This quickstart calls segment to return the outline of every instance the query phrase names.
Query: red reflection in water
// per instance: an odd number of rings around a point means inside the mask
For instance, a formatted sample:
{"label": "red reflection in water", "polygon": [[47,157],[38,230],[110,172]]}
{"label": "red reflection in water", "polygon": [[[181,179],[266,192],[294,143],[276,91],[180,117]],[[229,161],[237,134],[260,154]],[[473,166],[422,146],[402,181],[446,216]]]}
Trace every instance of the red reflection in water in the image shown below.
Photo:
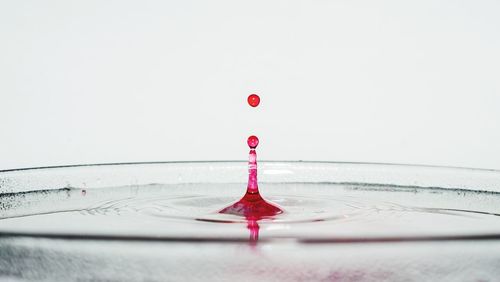
{"label": "red reflection in water", "polygon": [[260,227],[257,221],[259,220],[252,218],[247,218],[247,228],[250,232],[250,235],[249,240],[251,244],[251,245],[255,245],[257,243],[259,236],[259,231]]}

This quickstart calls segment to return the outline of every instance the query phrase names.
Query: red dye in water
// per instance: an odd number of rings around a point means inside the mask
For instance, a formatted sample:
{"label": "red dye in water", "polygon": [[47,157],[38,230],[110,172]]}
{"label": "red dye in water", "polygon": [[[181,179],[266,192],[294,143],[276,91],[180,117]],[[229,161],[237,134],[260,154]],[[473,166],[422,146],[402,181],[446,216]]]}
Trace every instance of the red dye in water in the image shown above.
{"label": "red dye in water", "polygon": [[258,106],[260,102],[260,98],[259,96],[255,94],[252,94],[248,96],[247,100],[249,105],[253,107],[257,107]]}
{"label": "red dye in water", "polygon": [[257,222],[257,220],[251,218],[247,218],[247,228],[250,232],[249,240],[252,245],[256,244],[258,240],[259,236],[259,230],[260,228]]}
{"label": "red dye in water", "polygon": [[[250,148],[248,165],[249,175],[246,194],[237,202],[232,205],[221,210],[219,213],[237,215],[245,217],[250,222],[259,220],[263,218],[269,218],[282,213],[283,212],[277,205],[270,203],[263,199],[258,190],[257,175],[257,155],[255,149],[258,144],[258,138],[255,136],[250,136],[247,141]],[[252,224],[253,226],[258,225]]]}

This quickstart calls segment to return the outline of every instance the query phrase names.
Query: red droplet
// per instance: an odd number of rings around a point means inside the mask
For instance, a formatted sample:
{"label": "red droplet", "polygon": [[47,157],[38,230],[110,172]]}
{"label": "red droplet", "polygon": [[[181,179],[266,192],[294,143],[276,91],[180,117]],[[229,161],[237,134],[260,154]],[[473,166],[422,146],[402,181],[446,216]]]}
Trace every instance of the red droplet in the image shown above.
{"label": "red droplet", "polygon": [[260,98],[259,96],[255,94],[252,94],[248,96],[247,100],[249,105],[253,107],[257,107],[258,106],[260,102]]}
{"label": "red droplet", "polygon": [[248,146],[252,149],[254,149],[258,146],[259,142],[259,141],[258,137],[257,137],[253,135],[249,137],[248,136],[247,142]]}

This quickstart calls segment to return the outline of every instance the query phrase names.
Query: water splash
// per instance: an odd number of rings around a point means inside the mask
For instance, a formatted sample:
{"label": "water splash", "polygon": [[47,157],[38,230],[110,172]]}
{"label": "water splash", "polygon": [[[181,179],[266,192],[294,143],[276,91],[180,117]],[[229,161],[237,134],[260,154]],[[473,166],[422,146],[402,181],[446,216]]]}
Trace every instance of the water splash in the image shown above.
{"label": "water splash", "polygon": [[248,166],[248,181],[246,193],[239,201],[219,211],[222,214],[229,214],[241,216],[246,218],[249,220],[255,220],[255,221],[266,218],[270,218],[283,213],[283,210],[276,204],[266,201],[260,194],[258,186],[257,173],[258,173],[256,148],[260,142],[256,136],[250,136],[247,141],[247,143],[250,148]]}

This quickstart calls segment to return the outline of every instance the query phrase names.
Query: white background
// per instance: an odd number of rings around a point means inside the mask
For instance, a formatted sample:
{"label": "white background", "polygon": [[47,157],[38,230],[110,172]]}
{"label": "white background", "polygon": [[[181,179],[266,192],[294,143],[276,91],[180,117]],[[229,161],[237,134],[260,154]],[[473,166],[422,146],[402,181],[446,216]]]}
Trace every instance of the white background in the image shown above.
{"label": "white background", "polygon": [[[0,1],[0,169],[37,166],[104,162],[247,159],[247,135],[256,134],[262,140],[258,149],[260,159],[389,162],[492,168],[500,168],[500,1],[337,1],[315,0],[191,1]],[[262,99],[261,107],[253,110],[245,102],[249,93],[258,93]]]}

